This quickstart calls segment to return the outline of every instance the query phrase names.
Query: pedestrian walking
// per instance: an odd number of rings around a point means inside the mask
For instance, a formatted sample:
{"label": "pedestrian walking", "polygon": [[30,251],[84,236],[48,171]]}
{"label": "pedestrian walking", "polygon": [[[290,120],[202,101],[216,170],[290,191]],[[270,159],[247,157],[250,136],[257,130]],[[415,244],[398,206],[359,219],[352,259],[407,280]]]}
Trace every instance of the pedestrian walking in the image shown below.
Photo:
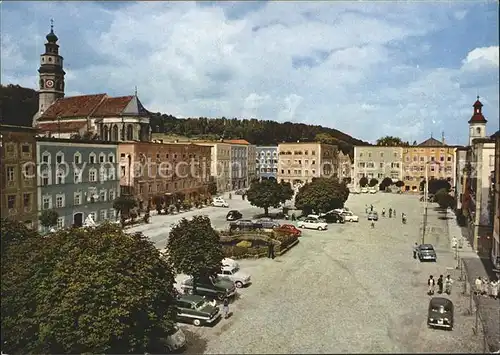
{"label": "pedestrian walking", "polygon": [[452,248],[455,249],[457,247],[458,243],[458,239],[454,236],[453,235],[451,242]]}
{"label": "pedestrian walking", "polygon": [[392,218],[392,208],[389,208],[389,218]]}
{"label": "pedestrian walking", "polygon": [[370,211],[373,212],[373,205],[370,205]]}
{"label": "pedestrian walking", "polygon": [[418,245],[418,244],[416,241],[413,248],[413,258],[416,259],[417,259]]}
{"label": "pedestrian walking", "polygon": [[496,300],[497,298],[498,300],[499,282],[498,280],[492,280],[490,285],[491,291],[490,296]]}
{"label": "pedestrian walking", "polygon": [[274,245],[270,239],[268,242],[268,258],[274,259],[275,258],[274,249]]}
{"label": "pedestrian walking", "polygon": [[432,274],[431,276],[430,274],[428,281],[428,295],[433,295],[435,290],[435,281]]}
{"label": "pedestrian walking", "polygon": [[383,208],[382,211],[382,216],[385,217],[385,208]]}
{"label": "pedestrian walking", "polygon": [[446,279],[445,280],[445,294],[446,292],[449,296],[451,293],[451,288],[453,281],[450,275],[447,275]]}
{"label": "pedestrian walking", "polygon": [[372,220],[371,224],[371,228],[374,228],[375,226],[375,224]]}
{"label": "pedestrian walking", "polygon": [[232,198],[232,195],[230,192],[228,197],[231,201]]}
{"label": "pedestrian walking", "polygon": [[396,211],[394,208],[393,213],[394,218],[398,217],[397,216]]}
{"label": "pedestrian walking", "polygon": [[475,281],[475,294],[477,295],[481,295],[482,291],[482,279],[478,276]]}
{"label": "pedestrian walking", "polygon": [[441,294],[443,293],[443,289],[444,285],[443,275],[440,275],[437,281],[438,289],[438,293]]}
{"label": "pedestrian walking", "polygon": [[296,221],[296,217],[295,213],[292,213],[291,218],[292,221]]}
{"label": "pedestrian walking", "polygon": [[229,300],[226,296],[223,301],[223,310],[224,318],[227,319],[229,315]]}
{"label": "pedestrian walking", "polygon": [[483,278],[482,281],[482,293],[480,293],[484,296],[487,296],[489,292],[489,287],[490,283],[488,279],[487,278]]}

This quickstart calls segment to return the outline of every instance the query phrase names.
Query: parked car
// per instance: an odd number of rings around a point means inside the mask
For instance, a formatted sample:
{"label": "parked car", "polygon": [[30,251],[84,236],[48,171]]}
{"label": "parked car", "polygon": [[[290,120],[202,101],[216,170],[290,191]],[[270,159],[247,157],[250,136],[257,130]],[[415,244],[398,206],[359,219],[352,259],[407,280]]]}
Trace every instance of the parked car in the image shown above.
{"label": "parked car", "polygon": [[345,212],[349,212],[350,210],[350,209],[346,207],[342,207],[344,208],[334,209],[328,212],[335,212],[341,214],[343,214]]}
{"label": "parked car", "polygon": [[217,207],[221,207],[228,208],[229,206],[229,205],[224,199],[217,197],[218,198],[213,198],[212,202],[212,206]]}
{"label": "parked car", "polygon": [[361,193],[368,193],[368,188],[364,187],[362,188],[361,189]]}
{"label": "parked car", "polygon": [[241,231],[245,230],[249,231],[263,229],[263,225],[259,223],[251,221],[252,220],[246,220],[240,219],[240,220],[232,222],[230,222],[230,231]]}
{"label": "parked car", "polygon": [[437,261],[437,256],[434,248],[432,244],[422,244],[418,246],[417,251],[417,255],[420,261],[429,261],[427,260]]}
{"label": "parked car", "polygon": [[263,229],[273,229],[278,227],[281,225],[277,222],[272,220],[271,218],[265,217],[266,218],[261,218],[255,221],[255,223],[260,224],[261,224]]}
{"label": "parked car", "polygon": [[370,194],[376,194],[377,193],[377,189],[375,188],[370,188],[369,191]]}
{"label": "parked car", "polygon": [[184,322],[192,322],[196,326],[214,323],[221,315],[219,307],[213,305],[207,302],[207,301],[204,297],[197,295],[179,295],[176,300],[177,314],[177,320]]}
{"label": "parked car", "polygon": [[241,271],[239,267],[223,267],[218,275],[221,279],[227,279],[233,282],[237,288],[240,288],[247,285],[251,283],[251,276]]}
{"label": "parked car", "polygon": [[344,218],[346,222],[359,222],[359,216],[356,215],[352,212],[350,211],[346,211],[342,213],[342,215]]}
{"label": "parked car", "polygon": [[320,216],[320,218],[327,222],[328,223],[345,223],[345,218],[339,213],[337,213],[332,211]]}
{"label": "parked car", "polygon": [[189,277],[181,283],[180,287],[183,292],[189,294],[195,294],[201,296],[206,296],[206,298],[223,300],[226,297],[230,297],[236,294],[236,288],[233,282],[223,279],[219,278],[213,278],[203,279],[197,282],[196,287],[196,291],[193,290],[193,278]]}
{"label": "parked car", "polygon": [[447,329],[452,330],[454,325],[454,306],[451,300],[447,298],[441,297],[433,297],[429,303],[428,312],[427,323],[429,327],[434,327],[443,328]]}
{"label": "parked car", "polygon": [[170,335],[166,337],[165,342],[165,346],[167,351],[169,352],[173,352],[180,349],[184,348],[186,344],[186,339],[185,335],[181,329],[176,325],[174,327],[174,332]]}
{"label": "parked car", "polygon": [[298,225],[299,228],[303,228],[320,230],[327,230],[328,228],[328,224],[320,219],[308,218],[307,218],[303,221],[299,221],[297,225]]}
{"label": "parked car", "polygon": [[370,221],[378,221],[378,213],[376,211],[372,211],[368,213],[368,215],[367,219]]}
{"label": "parked car", "polygon": [[222,261],[222,267],[239,267],[239,263],[236,261],[230,258],[224,258]]}
{"label": "parked car", "polygon": [[300,237],[302,232],[293,225],[289,224],[284,224],[275,229],[277,231],[285,231],[294,235],[298,237]]}
{"label": "parked car", "polygon": [[235,210],[230,210],[226,216],[226,220],[229,221],[234,221],[238,220],[242,218],[242,215],[239,211]]}

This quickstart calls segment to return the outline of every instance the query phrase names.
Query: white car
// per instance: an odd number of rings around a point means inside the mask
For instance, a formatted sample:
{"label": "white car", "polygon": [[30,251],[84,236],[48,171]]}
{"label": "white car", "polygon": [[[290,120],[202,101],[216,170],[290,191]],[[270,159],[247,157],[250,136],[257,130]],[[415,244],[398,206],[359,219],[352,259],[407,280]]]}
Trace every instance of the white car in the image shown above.
{"label": "white car", "polygon": [[299,221],[297,225],[299,228],[303,228],[320,230],[327,230],[328,228],[328,224],[319,219],[310,218],[308,217],[303,221]]}
{"label": "white car", "polygon": [[251,283],[251,276],[241,271],[239,267],[223,267],[218,275],[220,278],[224,278],[229,279],[229,280],[234,282],[235,286],[238,288],[240,288]]}
{"label": "white car", "polygon": [[354,214],[350,211],[344,211],[342,214],[346,222],[359,222],[359,216],[358,216]]}
{"label": "white car", "polygon": [[214,198],[212,202],[212,206],[217,207],[221,207],[228,208],[229,206],[229,204],[224,200],[220,198]]}
{"label": "white car", "polygon": [[230,258],[224,258],[222,261],[222,267],[228,267],[235,268],[239,268],[239,263],[234,260]]}
{"label": "white car", "polygon": [[186,345],[186,339],[185,335],[181,329],[177,326],[174,327],[175,330],[174,333],[168,336],[165,340],[166,346],[169,351],[172,352],[182,348]]}
{"label": "white car", "polygon": [[361,189],[361,193],[368,193],[368,188],[364,187],[362,188]]}
{"label": "white car", "polygon": [[370,190],[369,188],[369,193],[372,194],[376,194],[377,193],[377,189],[375,188],[371,188]]}

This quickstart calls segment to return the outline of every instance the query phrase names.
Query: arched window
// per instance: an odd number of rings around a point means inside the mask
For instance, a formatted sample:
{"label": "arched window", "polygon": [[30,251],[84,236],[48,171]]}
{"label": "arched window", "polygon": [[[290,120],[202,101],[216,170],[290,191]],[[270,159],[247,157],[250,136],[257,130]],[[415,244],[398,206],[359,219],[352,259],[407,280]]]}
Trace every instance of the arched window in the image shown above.
{"label": "arched window", "polygon": [[116,142],[117,141],[119,140],[119,133],[118,126],[116,124],[113,126],[112,133],[112,138],[111,140]]}
{"label": "arched window", "polygon": [[81,164],[82,162],[82,157],[80,153],[78,152],[77,151],[74,155],[74,161],[73,159],[74,164]]}
{"label": "arched window", "polygon": [[102,135],[102,139],[105,141],[109,141],[109,133],[108,126],[104,125],[103,128]]}
{"label": "arched window", "polygon": [[478,127],[476,129],[477,134],[481,134],[481,129],[482,128]]}
{"label": "arched window", "polygon": [[132,124],[129,124],[127,127],[126,135],[126,139],[129,140],[133,140],[133,128]]}

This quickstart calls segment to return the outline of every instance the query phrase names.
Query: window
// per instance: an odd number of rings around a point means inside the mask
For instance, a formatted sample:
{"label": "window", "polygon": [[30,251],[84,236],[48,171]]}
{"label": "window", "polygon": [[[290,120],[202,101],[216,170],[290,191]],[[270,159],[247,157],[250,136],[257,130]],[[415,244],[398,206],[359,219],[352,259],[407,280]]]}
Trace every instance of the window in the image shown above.
{"label": "window", "polygon": [[83,182],[82,181],[82,171],[76,168],[75,167],[74,174],[74,182],[75,184]]}
{"label": "window", "polygon": [[50,180],[49,169],[43,169],[41,172],[41,182],[42,186],[46,186],[50,184]]}
{"label": "window", "polygon": [[59,217],[57,220],[57,228],[60,229],[64,228],[64,217]]}
{"label": "window", "polygon": [[25,156],[30,156],[31,154],[31,146],[28,144],[23,144],[21,147],[22,155]]}
{"label": "window", "polygon": [[65,173],[63,169],[59,168],[56,173],[56,184],[64,184]]}
{"label": "window", "polygon": [[108,162],[113,163],[114,163],[115,158],[114,154],[110,153],[109,155],[108,153]]}
{"label": "window", "polygon": [[384,155],[384,153],[382,152],[380,152],[380,157],[383,157]]}
{"label": "window", "polygon": [[99,217],[100,220],[103,221],[107,219],[107,210],[100,210]]}
{"label": "window", "polygon": [[74,154],[74,163],[77,164],[81,164],[82,161],[81,154],[78,152]]}
{"label": "window", "polygon": [[452,157],[450,156],[448,156],[447,159],[448,162],[451,162],[452,161]]}
{"label": "window", "polygon": [[27,193],[24,193],[23,196],[23,205],[24,209],[26,212],[30,210],[31,210],[31,194]]}
{"label": "window", "polygon": [[56,208],[60,208],[64,207],[65,203],[65,196],[63,194],[60,194],[56,195]]}
{"label": "window", "polygon": [[16,196],[14,195],[8,195],[7,201],[8,203],[8,209],[14,209],[16,206]]}
{"label": "window", "polygon": [[14,143],[7,143],[6,146],[6,155],[12,158],[15,158],[16,156],[16,144]]}
{"label": "window", "polygon": [[99,201],[106,201],[106,192],[105,190],[101,190],[99,194]]}
{"label": "window", "polygon": [[30,165],[25,165],[24,168],[24,180],[28,180],[34,177],[34,166]]}
{"label": "window", "polygon": [[430,159],[431,161],[435,161],[435,157],[431,157]]}
{"label": "window", "polygon": [[89,156],[89,163],[91,164],[95,164],[96,162],[96,154],[94,153],[90,153]]}
{"label": "window", "polygon": [[89,172],[89,182],[96,182],[97,180],[97,173],[95,169],[90,169]]}
{"label": "window", "polygon": [[103,182],[107,180],[106,172],[106,168],[102,167],[99,170],[99,179],[102,183]]}
{"label": "window", "polygon": [[443,162],[444,162],[444,156],[440,156],[440,161]]}
{"label": "window", "polygon": [[50,209],[52,204],[51,197],[47,196],[44,196],[42,199],[42,208],[43,210],[47,210]]}
{"label": "window", "polygon": [[109,190],[109,200],[112,201],[115,199],[115,191],[113,190]]}
{"label": "window", "polygon": [[15,170],[13,166],[10,166],[6,167],[6,172],[8,185],[12,185],[13,182],[14,184],[15,178]]}
{"label": "window", "polygon": [[107,178],[110,180],[115,180],[115,169],[116,168],[112,167],[108,169],[108,173]]}
{"label": "window", "polygon": [[89,215],[95,223],[96,220],[96,212],[90,212]]}
{"label": "window", "polygon": [[99,163],[104,163],[105,161],[105,155],[104,153],[100,153],[99,156]]}
{"label": "window", "polygon": [[379,167],[382,168],[384,167],[384,163],[382,161],[380,164],[379,162]]}
{"label": "window", "polygon": [[56,155],[56,162],[59,164],[63,162],[64,160],[64,153],[60,152],[59,151]]}
{"label": "window", "polygon": [[115,219],[116,217],[116,211],[114,209],[110,209],[109,212],[108,217],[109,215],[109,219]]}
{"label": "window", "polygon": [[75,194],[74,192],[74,204],[75,206],[80,205],[81,205],[81,194],[80,192],[76,192]]}
{"label": "window", "polygon": [[50,153],[46,152],[45,151],[42,155],[42,162],[48,164],[50,164],[51,159],[49,158],[51,158]]}

